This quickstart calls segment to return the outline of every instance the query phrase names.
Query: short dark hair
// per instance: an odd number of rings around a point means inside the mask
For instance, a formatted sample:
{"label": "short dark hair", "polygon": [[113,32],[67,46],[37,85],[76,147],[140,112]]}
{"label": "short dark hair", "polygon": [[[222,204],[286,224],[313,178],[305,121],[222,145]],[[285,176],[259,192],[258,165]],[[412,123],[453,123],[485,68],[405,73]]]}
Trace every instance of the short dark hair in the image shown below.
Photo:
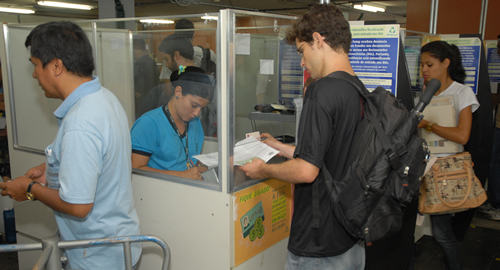
{"label": "short dark hair", "polygon": [[466,76],[465,70],[462,64],[461,54],[459,48],[455,45],[451,45],[444,41],[434,41],[424,45],[421,49],[421,54],[427,52],[433,57],[437,59],[442,62],[446,59],[450,59],[450,63],[447,70],[450,77],[455,81],[463,84]]}
{"label": "short dark hair", "polygon": [[32,30],[26,39],[25,44],[26,48],[29,47],[31,56],[40,59],[43,66],[44,67],[54,59],[60,59],[68,71],[80,76],[87,77],[91,76],[94,69],[94,63],[92,47],[87,36],[80,26],[68,21],[62,21],[58,22],[50,22],[39,25]]}
{"label": "short dark hair", "polygon": [[[177,30],[194,29],[194,25],[190,20],[183,18],[176,22],[175,27],[176,31]],[[194,31],[180,31],[182,32],[177,32],[177,34],[190,39],[193,39],[194,33]]]}
{"label": "short dark hair", "polygon": [[198,96],[205,99],[210,101],[213,99],[215,86],[209,75],[207,75],[203,69],[193,66],[185,66],[185,71],[179,74],[178,70],[172,72],[170,79],[171,82],[174,87],[181,86],[183,96],[190,94],[194,96]]}
{"label": "short dark hair", "polygon": [[137,34],[136,34],[134,35],[133,36],[133,48],[136,48],[141,50],[144,51],[146,50],[146,45],[144,40],[142,36]]}
{"label": "short dark hair", "polygon": [[303,15],[287,30],[286,41],[290,44],[295,44],[296,40],[307,42],[311,42],[313,39],[312,35],[315,31],[325,37],[325,42],[333,49],[337,52],[349,53],[351,42],[351,35],[349,23],[347,21],[344,17],[340,9],[334,5],[317,4],[314,5]]}
{"label": "short dark hair", "polygon": [[193,60],[194,56],[194,50],[191,42],[189,39],[177,34],[173,34],[166,37],[161,43],[158,49],[163,52],[172,56],[176,50],[186,59]]}

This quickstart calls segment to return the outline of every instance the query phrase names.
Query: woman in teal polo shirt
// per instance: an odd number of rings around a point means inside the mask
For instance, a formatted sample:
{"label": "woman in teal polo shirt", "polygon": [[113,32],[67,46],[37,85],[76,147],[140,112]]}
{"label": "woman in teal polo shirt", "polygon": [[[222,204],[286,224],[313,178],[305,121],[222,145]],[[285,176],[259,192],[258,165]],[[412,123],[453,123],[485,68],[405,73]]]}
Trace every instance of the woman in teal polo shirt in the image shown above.
{"label": "woman in teal polo shirt", "polygon": [[170,79],[174,90],[173,96],[167,104],[146,113],[137,120],[131,129],[132,149],[132,167],[202,181],[201,174],[207,168],[196,166],[198,161],[192,157],[201,153],[204,139],[204,135],[199,116],[201,109],[207,105],[213,97],[214,86],[210,78],[202,69],[191,66],[185,67],[181,65],[179,71],[173,71]]}

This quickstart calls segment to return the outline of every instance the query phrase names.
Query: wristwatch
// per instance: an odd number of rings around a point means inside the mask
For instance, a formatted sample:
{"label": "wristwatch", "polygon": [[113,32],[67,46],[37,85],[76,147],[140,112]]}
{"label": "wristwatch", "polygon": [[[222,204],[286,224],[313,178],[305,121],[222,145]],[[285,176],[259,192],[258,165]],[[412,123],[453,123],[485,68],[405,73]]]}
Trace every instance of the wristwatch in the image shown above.
{"label": "wristwatch", "polygon": [[433,132],[432,131],[432,126],[436,123],[432,122],[429,122],[426,128],[426,131],[429,133]]}
{"label": "wristwatch", "polygon": [[26,196],[30,201],[37,201],[37,199],[35,199],[33,193],[31,193],[32,186],[35,184],[39,184],[38,182],[34,181],[29,184],[27,189]]}

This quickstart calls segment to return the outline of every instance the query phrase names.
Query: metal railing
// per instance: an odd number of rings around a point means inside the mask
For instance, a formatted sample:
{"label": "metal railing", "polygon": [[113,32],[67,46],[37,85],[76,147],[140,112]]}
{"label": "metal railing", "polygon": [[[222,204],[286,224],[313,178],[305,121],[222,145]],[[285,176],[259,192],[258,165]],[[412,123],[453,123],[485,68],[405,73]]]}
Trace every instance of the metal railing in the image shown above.
{"label": "metal railing", "polygon": [[0,253],[5,252],[30,251],[37,250],[42,250],[42,253],[32,270],[38,270],[42,269],[51,270],[61,270],[61,265],[64,260],[61,254],[61,249],[78,247],[110,245],[117,244],[123,244],[125,258],[125,270],[133,270],[131,250],[131,243],[138,242],[152,242],[157,244],[163,249],[163,257],[162,270],[168,270],[170,259],[170,251],[168,245],[163,240],[158,237],[149,235],[140,235],[136,236],[117,237],[107,238],[92,239],[69,241],[60,241],[60,237],[50,237],[42,239],[42,243],[4,245],[0,245]]}

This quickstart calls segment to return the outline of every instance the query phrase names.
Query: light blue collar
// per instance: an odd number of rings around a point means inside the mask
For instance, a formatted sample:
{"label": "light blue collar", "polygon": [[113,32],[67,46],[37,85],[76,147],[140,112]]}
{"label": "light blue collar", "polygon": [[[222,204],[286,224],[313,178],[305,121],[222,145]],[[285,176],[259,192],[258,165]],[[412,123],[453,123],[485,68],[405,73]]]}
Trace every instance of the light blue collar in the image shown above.
{"label": "light blue collar", "polygon": [[92,80],[84,83],[77,87],[62,103],[56,110],[54,114],[57,118],[60,126],[62,120],[75,103],[83,97],[90,94],[94,93],[101,89],[100,79],[96,76],[92,76]]}

